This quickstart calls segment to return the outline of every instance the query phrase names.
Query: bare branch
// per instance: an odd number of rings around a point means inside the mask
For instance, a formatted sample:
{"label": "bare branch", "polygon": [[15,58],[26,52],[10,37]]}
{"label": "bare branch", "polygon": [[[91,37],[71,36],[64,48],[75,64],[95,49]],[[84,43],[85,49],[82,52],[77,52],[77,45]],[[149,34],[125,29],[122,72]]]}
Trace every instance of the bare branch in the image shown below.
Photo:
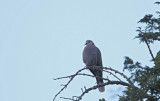
{"label": "bare branch", "polygon": [[[86,68],[88,67],[86,67],[79,70],[74,74],[69,76],[62,77],[56,78],[53,80],[58,80],[66,78],[67,78],[71,79],[64,85],[62,86],[64,86],[55,96],[53,100],[54,101],[55,101],[56,97],[64,90],[75,77],[79,75],[92,77],[95,78],[102,78],[103,80],[107,80],[107,82],[100,84],[97,85],[89,88],[87,90],[85,87],[84,92],[82,88],[81,91],[82,89],[82,94],[78,97],[76,97],[76,100],[72,98],[68,98],[62,97],[61,98],[70,100],[74,101],[78,101],[81,100],[84,95],[90,91],[98,88],[103,86],[117,84],[115,85],[120,85],[127,86],[132,85],[134,86],[132,82],[127,78],[127,76],[117,70],[110,68],[112,67],[107,68],[109,67],[94,66],[93,66],[91,67]],[[103,70],[105,72],[111,74],[109,75],[113,75],[117,80],[118,78],[118,81],[112,81],[107,78],[104,78],[91,75],[83,73],[79,73],[82,72],[84,70],[88,69],[90,68]],[[117,73],[118,74],[125,78],[129,83],[129,84],[125,82],[124,82],[119,78],[115,75]],[[114,74],[112,72],[116,73]]]}
{"label": "bare branch", "polygon": [[129,86],[129,84],[122,81],[108,81],[108,82],[101,84],[99,84],[95,86],[89,88],[84,91],[81,95],[77,97],[77,100],[73,100],[73,101],[77,101],[81,100],[84,95],[90,91],[98,88],[101,87],[108,85],[113,85],[114,84],[118,85]]}
{"label": "bare branch", "polygon": [[[78,73],[86,69],[87,68],[83,68],[79,70],[73,75],[72,76],[68,82],[68,83],[64,85],[64,86],[55,96],[53,100],[54,101],[55,101],[56,97],[63,91],[74,78]],[[62,78],[64,78],[63,76]],[[61,79],[60,77],[59,79]]]}
{"label": "bare branch", "polygon": [[112,75],[120,81],[122,80],[119,78],[111,72],[104,70],[102,70],[110,74],[111,75]]}
{"label": "bare branch", "polygon": [[109,68],[107,67],[103,67],[103,69],[114,71],[114,72],[119,74],[126,79],[129,83],[133,85],[133,84],[128,78],[125,74],[122,73],[117,70],[114,69],[110,67]]}
{"label": "bare branch", "polygon": [[92,90],[94,90],[100,87],[108,85],[114,85],[114,84],[118,85],[129,86],[129,84],[122,81],[108,81],[108,82],[101,84],[96,85],[87,89],[83,92],[82,93],[80,96],[77,96],[77,99],[69,98],[61,97],[61,98],[70,100],[75,101],[80,101],[84,95]]}
{"label": "bare branch", "polygon": [[[53,79],[53,80],[57,80],[67,78],[73,78],[71,77],[81,75],[84,76],[88,76],[93,77],[102,78],[102,77],[95,76],[83,73],[79,73],[75,75],[75,74],[69,76],[61,77]],[[104,80],[109,80],[107,78],[103,78]],[[87,67],[86,69],[88,69]],[[64,85],[63,84],[63,86],[64,86]]]}
{"label": "bare branch", "polygon": [[60,98],[69,100],[73,101],[75,100],[71,98],[61,97]]}
{"label": "bare branch", "polygon": [[76,75],[78,75],[87,76],[95,78],[102,78],[104,80],[110,80],[108,78],[104,78],[100,77],[87,74],[83,73],[80,73]]}

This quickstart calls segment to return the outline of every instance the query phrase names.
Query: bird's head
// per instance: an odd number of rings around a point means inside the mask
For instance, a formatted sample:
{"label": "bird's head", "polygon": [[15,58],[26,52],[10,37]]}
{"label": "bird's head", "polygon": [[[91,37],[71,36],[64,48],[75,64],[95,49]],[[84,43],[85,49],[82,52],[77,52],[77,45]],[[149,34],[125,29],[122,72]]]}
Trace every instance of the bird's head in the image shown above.
{"label": "bird's head", "polygon": [[85,46],[86,45],[94,45],[93,41],[91,40],[86,40]]}

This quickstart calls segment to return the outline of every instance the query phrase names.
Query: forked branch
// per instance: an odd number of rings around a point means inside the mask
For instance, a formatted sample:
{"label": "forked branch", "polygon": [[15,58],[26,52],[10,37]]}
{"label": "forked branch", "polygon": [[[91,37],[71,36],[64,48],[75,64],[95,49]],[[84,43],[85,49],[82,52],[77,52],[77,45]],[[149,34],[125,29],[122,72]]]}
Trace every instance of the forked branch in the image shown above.
{"label": "forked branch", "polygon": [[[64,86],[63,84],[63,88],[54,96],[53,101],[55,101],[56,97],[67,87],[76,76],[86,76],[94,78],[102,78],[104,81],[104,83],[96,85],[87,89],[85,87],[84,91],[82,88],[81,91],[82,89],[82,94],[79,96],[73,96],[72,98],[60,97],[61,98],[74,101],[80,101],[85,94],[91,91],[100,87],[108,85],[112,85],[116,84],[117,85],[121,85],[126,86],[133,85],[133,84],[127,77],[127,76],[117,70],[114,69],[109,67],[110,68],[106,67],[94,66],[92,67],[88,67],[90,68],[85,67],[79,70],[74,74],[69,76],[67,76],[56,78],[53,80],[58,80],[62,79],[69,78],[69,80]],[[110,80],[107,78],[94,76],[89,74],[81,73],[83,71],[87,69],[90,69],[88,68],[99,69],[100,69],[104,71],[104,73],[108,73],[117,79],[117,81]],[[128,83],[123,81],[117,76],[115,75],[118,74],[120,75],[128,81]]]}

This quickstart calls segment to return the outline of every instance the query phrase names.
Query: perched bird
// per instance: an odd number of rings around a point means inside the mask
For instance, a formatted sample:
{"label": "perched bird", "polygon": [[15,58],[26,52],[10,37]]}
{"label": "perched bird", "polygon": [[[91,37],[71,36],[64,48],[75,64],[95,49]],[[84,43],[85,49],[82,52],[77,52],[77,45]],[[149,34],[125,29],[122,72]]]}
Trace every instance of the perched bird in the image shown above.
{"label": "perched bird", "polygon": [[[94,76],[98,76],[96,78],[97,84],[99,84],[103,83],[103,79],[102,79],[103,76],[102,69],[94,69],[89,67],[95,66],[99,66],[101,67],[103,66],[102,63],[101,53],[99,49],[95,46],[92,40],[87,40],[85,44],[86,45],[83,51],[83,61],[85,64],[87,68],[90,68],[89,69]],[[105,87],[103,86],[104,87],[100,87],[98,88],[100,92],[104,92],[105,91]],[[100,77],[102,78],[98,78],[99,77]]]}

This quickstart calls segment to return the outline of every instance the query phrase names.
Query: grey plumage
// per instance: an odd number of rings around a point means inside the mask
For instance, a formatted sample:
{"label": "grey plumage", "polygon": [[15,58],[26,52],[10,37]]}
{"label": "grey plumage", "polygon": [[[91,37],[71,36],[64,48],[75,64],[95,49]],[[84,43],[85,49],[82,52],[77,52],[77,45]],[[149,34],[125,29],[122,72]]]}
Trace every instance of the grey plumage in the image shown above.
{"label": "grey plumage", "polygon": [[[92,69],[88,67],[91,66],[103,66],[102,63],[101,53],[99,49],[94,45],[93,41],[89,40],[87,40],[85,44],[86,45],[83,51],[83,61],[89,69],[94,76],[98,76],[96,78],[97,84],[99,84],[103,83],[103,79],[101,78],[97,78],[99,77],[103,77],[103,75],[102,70],[98,69]],[[105,90],[105,88],[104,87],[100,87],[99,90],[100,92],[104,92]]]}

